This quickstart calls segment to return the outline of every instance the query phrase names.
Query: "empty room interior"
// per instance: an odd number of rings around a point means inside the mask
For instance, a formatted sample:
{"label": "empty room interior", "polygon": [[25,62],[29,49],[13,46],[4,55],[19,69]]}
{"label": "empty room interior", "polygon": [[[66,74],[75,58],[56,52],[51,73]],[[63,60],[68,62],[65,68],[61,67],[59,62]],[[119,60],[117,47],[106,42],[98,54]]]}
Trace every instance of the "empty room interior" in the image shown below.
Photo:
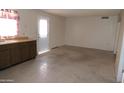
{"label": "empty room interior", "polygon": [[1,9],[0,12],[0,82],[4,83],[8,82],[13,83],[119,83],[124,82],[124,22],[124,10],[120,9]]}

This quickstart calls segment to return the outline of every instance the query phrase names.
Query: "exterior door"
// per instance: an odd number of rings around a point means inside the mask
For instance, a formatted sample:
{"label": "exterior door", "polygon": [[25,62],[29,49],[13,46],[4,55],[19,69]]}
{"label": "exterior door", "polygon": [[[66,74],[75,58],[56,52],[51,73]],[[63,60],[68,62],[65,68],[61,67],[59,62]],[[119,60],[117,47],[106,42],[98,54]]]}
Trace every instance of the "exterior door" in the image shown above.
{"label": "exterior door", "polygon": [[39,21],[39,27],[38,36],[38,40],[37,44],[38,42],[37,46],[38,50],[38,54],[41,54],[49,50],[49,44],[48,46],[49,41],[48,34],[48,19],[46,18],[41,18]]}

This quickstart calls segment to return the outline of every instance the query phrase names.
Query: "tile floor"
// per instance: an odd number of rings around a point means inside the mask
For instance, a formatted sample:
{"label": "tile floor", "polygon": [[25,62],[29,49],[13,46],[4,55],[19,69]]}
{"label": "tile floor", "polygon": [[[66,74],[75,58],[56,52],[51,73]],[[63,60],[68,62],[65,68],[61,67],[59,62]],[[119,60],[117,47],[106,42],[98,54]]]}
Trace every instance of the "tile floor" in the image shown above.
{"label": "tile floor", "polygon": [[36,59],[31,60],[17,65],[4,70],[0,71],[0,82],[6,82],[25,83],[68,83],[111,83],[115,82],[114,67],[114,63],[115,57],[111,52],[107,51],[92,49],[84,48],[69,46],[64,46],[54,49],[51,50],[51,51],[45,54],[37,56]]}

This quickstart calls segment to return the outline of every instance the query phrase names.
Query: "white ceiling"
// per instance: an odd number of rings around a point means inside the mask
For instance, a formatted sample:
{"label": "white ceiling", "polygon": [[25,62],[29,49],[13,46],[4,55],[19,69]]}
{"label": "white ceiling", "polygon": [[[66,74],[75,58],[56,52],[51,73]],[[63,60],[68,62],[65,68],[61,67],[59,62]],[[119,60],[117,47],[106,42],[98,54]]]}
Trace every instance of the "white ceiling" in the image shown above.
{"label": "white ceiling", "polygon": [[42,11],[56,15],[67,17],[78,16],[111,16],[114,15],[112,16],[117,15],[120,13],[120,10],[118,9],[42,9]]}

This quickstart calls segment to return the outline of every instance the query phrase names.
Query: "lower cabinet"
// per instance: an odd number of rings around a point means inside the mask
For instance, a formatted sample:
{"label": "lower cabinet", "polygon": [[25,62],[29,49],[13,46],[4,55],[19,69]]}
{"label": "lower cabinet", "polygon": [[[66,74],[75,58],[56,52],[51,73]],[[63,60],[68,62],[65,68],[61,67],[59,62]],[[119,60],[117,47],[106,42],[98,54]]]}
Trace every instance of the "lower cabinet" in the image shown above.
{"label": "lower cabinet", "polygon": [[29,45],[29,58],[36,58],[34,57],[38,54],[37,53],[36,50],[37,52],[36,48],[37,50],[36,46],[36,42],[30,42]]}
{"label": "lower cabinet", "polygon": [[0,46],[0,69],[2,69],[12,65],[26,61],[36,57],[37,52],[36,51],[36,41],[31,41],[27,42],[17,43],[7,45],[6,49],[5,50],[3,45],[2,48]]}
{"label": "lower cabinet", "polygon": [[29,56],[29,42],[27,43],[20,44],[20,56],[21,54],[20,58],[21,56],[21,61],[25,61],[29,59],[30,59]]}
{"label": "lower cabinet", "polygon": [[16,64],[21,62],[21,58],[20,49],[18,48],[20,48],[18,44],[14,44],[11,48],[10,51],[11,63],[11,65]]}
{"label": "lower cabinet", "polygon": [[36,54],[37,54],[36,51],[36,42],[33,41],[31,42],[24,43],[19,45],[20,47],[21,61],[25,61],[29,59],[35,58]]}
{"label": "lower cabinet", "polygon": [[4,49],[6,50],[1,50],[0,53],[0,69],[2,69],[10,65],[10,53],[9,49]]}

